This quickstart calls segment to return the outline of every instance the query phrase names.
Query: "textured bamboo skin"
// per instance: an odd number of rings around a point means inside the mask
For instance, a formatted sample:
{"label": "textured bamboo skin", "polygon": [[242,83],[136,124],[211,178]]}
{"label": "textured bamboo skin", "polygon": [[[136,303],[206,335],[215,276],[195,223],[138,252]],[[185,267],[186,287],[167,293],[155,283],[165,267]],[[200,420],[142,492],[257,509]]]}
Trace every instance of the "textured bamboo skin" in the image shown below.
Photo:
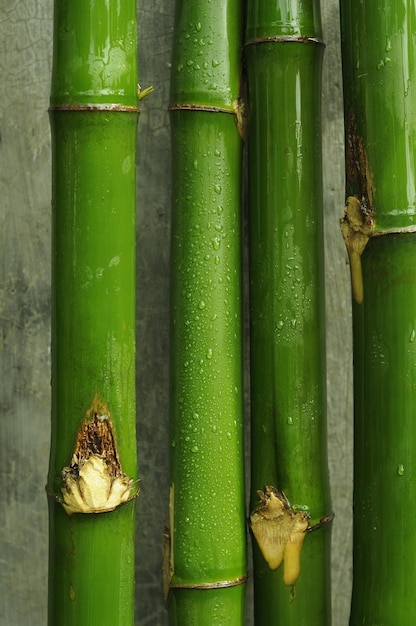
{"label": "textured bamboo skin", "polygon": [[[281,2],[270,14],[270,3],[248,3],[246,60],[248,77],[250,126],[248,135],[249,183],[251,356],[252,440],[251,508],[258,503],[257,490],[271,484],[284,491],[291,504],[304,508],[311,515],[311,525],[331,512],[326,451],[326,396],[325,373],[321,160],[320,129],[320,83],[323,45],[316,39],[320,37],[318,5],[300,2],[291,21],[291,6]],[[300,575],[292,592],[283,582],[282,566],[274,571],[269,570],[253,539],[255,594],[255,618],[257,624],[330,624],[330,529],[328,525],[306,536],[302,549]]]}
{"label": "textured bamboo skin", "polygon": [[347,150],[346,195],[362,198],[373,213],[376,234],[385,233],[371,238],[361,258],[363,274],[363,302],[353,308],[354,352],[354,508],[353,589],[350,625],[381,624],[388,626],[414,622],[416,618],[413,594],[416,578],[415,559],[416,532],[410,520],[415,504],[414,481],[416,433],[414,421],[415,393],[415,280],[416,242],[414,233],[386,234],[386,232],[415,228],[415,127],[416,118],[415,95],[416,83],[414,58],[416,13],[414,3],[376,2],[342,2],[342,40],[346,135],[346,145],[362,145],[366,175],[361,179],[357,176]]}
{"label": "textured bamboo skin", "polygon": [[411,521],[411,513],[416,505],[416,496],[414,487],[416,427],[414,417],[415,410],[416,322],[416,291],[414,283],[414,270],[416,262],[416,236],[412,233],[389,235],[371,239],[363,255],[364,299],[362,305],[354,305],[354,390],[355,394],[354,459],[354,512],[353,591],[350,625],[371,623],[392,626],[399,623],[413,623],[416,619],[416,609],[414,604],[416,532]]}
{"label": "textured bamboo skin", "polygon": [[121,3],[100,1],[86,3],[82,0],[56,0],[54,12],[54,52],[50,106],[74,104],[116,104],[137,107],[137,25],[134,0],[125,0]]}
{"label": "textured bamboo skin", "polygon": [[214,106],[232,111],[234,102],[239,95],[240,89],[242,20],[241,9],[236,0],[214,0],[209,3],[188,2],[184,0],[177,0],[175,12],[174,42],[172,64],[171,93],[171,105],[182,104]]}
{"label": "textured bamboo skin", "polygon": [[362,141],[368,166],[368,174],[365,181],[357,180],[347,154],[347,169],[346,194],[365,198],[376,212],[375,231],[413,226],[415,222],[416,207],[414,175],[414,154],[416,119],[416,90],[414,50],[416,42],[415,25],[415,8],[412,2],[397,3],[393,1],[370,0],[363,3],[356,0],[341,2],[342,24],[342,45],[346,136],[347,146]]}
{"label": "textured bamboo skin", "polygon": [[[172,475],[174,487],[174,584],[199,584],[237,578],[244,575],[244,551],[240,544],[245,542],[244,486],[241,478],[243,434],[242,425],[242,386],[240,242],[240,164],[241,144],[232,115],[201,112],[177,111],[171,118],[175,153],[173,159],[174,200],[172,230]],[[195,140],[195,116],[200,139]],[[226,510],[226,521],[220,522]]]}
{"label": "textured bamboo skin", "polygon": [[52,133],[53,173],[52,396],[52,435],[48,486],[50,509],[49,619],[50,625],[115,624],[131,626],[134,620],[134,539],[135,507],[134,500],[109,513],[68,515],[55,499],[61,497],[61,470],[70,464],[80,427],[96,397],[108,408],[122,471],[137,480],[135,424],[135,161],[137,116],[137,88],[135,2],[126,2],[118,14],[113,3],[100,2],[87,4],[73,1],[55,3],[55,41],[50,114]]}
{"label": "textured bamboo skin", "polygon": [[[208,3],[177,2],[172,70],[171,109],[173,184],[171,266],[171,540],[172,575],[169,603],[171,624],[244,624],[244,607],[246,564],[246,533],[244,483],[241,266],[241,140],[233,111],[239,94],[241,18],[239,3],[218,1]],[[221,588],[192,588],[219,584]]]}

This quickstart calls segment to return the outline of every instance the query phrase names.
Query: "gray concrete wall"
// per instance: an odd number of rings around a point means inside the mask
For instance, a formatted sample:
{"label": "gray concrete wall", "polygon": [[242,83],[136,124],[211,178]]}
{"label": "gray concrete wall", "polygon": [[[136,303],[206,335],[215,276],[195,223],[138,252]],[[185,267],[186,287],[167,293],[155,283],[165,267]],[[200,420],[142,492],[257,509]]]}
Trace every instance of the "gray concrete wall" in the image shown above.
{"label": "gray concrete wall", "polygon": [[[44,488],[47,473],[50,418],[50,146],[48,106],[52,45],[52,0],[2,0],[0,7],[0,277],[1,370],[0,383],[0,626],[38,626],[46,623],[47,585],[47,506]],[[169,67],[173,21],[173,0],[159,0],[149,3],[139,0],[140,40],[139,50],[141,86],[155,85],[155,93],[144,103],[139,126],[138,183],[138,284],[137,288],[138,402],[138,444],[142,494],[138,500],[137,547],[137,624],[158,626],[166,623],[161,590],[161,537],[167,517],[168,477],[168,275],[169,253],[169,132],[167,108],[169,100]],[[323,129],[327,286],[327,334],[329,449],[333,503],[336,514],[333,537],[333,626],[348,625],[351,558],[352,408],[351,395],[351,329],[348,268],[337,222],[343,211],[343,142],[339,34],[337,0],[322,0],[324,35],[327,46],[324,69]],[[253,623],[249,612],[246,624]]]}

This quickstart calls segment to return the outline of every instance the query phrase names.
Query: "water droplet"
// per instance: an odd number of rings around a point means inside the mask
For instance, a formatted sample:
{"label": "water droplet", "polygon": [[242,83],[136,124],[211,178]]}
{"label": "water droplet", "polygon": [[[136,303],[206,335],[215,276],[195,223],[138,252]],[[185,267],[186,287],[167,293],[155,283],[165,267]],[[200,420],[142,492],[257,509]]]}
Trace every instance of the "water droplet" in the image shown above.
{"label": "water droplet", "polygon": [[415,341],[416,337],[416,330],[414,329],[413,329],[409,338],[409,340],[412,344]]}
{"label": "water droplet", "polygon": [[293,423],[293,419],[290,415],[287,419],[287,423],[290,425],[294,424]]}
{"label": "water droplet", "polygon": [[176,439],[173,439],[171,443],[172,448],[175,448],[176,446]]}
{"label": "water droplet", "polygon": [[211,429],[213,433],[217,432],[217,427],[214,423],[214,425],[212,425]]}
{"label": "water droplet", "polygon": [[217,184],[214,187],[214,191],[218,194],[220,194],[222,190],[221,185]]}
{"label": "water droplet", "polygon": [[212,348],[208,348],[207,353],[206,351],[206,356],[208,359],[212,359],[213,356],[213,352]]}
{"label": "water droplet", "polygon": [[198,32],[200,32],[202,27],[201,23],[199,21],[195,26],[195,30]]}
{"label": "water droplet", "polygon": [[219,157],[221,155],[221,151],[217,148],[214,152],[215,156]]}
{"label": "water droplet", "polygon": [[213,59],[212,62],[212,67],[214,67],[214,68],[219,66],[220,62],[219,60],[215,59]]}
{"label": "water droplet", "polygon": [[218,250],[220,247],[220,239],[219,237],[215,237],[212,241],[213,248],[216,250]]}
{"label": "water droplet", "polygon": [[276,325],[276,327],[279,331],[280,330],[284,327],[284,323],[283,320],[279,320]]}
{"label": "water droplet", "polygon": [[196,453],[197,453],[199,449],[197,445],[193,445],[191,449],[191,452]]}
{"label": "water droplet", "polygon": [[186,63],[188,67],[191,67],[193,64],[194,63],[193,60],[189,59]]}
{"label": "water droplet", "polygon": [[385,49],[386,53],[387,52],[391,51],[392,48],[390,39],[387,39]]}
{"label": "water droplet", "polygon": [[397,470],[397,472],[399,476],[403,476],[405,471],[404,466],[403,464],[399,464]]}
{"label": "water droplet", "polygon": [[199,414],[195,412],[193,414],[193,419],[195,419],[195,420],[199,419]]}
{"label": "water droplet", "polygon": [[215,264],[218,265],[220,264],[220,258],[221,257],[217,256],[215,258]]}
{"label": "water droplet", "polygon": [[198,305],[200,310],[203,310],[204,309],[206,305],[204,301],[202,299],[199,303],[199,305]]}
{"label": "water droplet", "polygon": [[196,158],[193,163],[193,166],[196,171],[198,168],[198,161]]}

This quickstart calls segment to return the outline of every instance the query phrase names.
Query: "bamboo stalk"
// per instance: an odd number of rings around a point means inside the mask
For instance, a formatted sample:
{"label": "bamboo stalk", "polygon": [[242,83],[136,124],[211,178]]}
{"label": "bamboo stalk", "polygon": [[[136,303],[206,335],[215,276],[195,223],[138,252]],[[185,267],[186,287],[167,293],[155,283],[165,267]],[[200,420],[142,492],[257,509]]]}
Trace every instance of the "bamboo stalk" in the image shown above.
{"label": "bamboo stalk", "polygon": [[[252,451],[251,494],[256,624],[317,625],[330,624],[330,531],[331,507],[328,479],[326,441],[326,405],[324,323],[320,102],[322,46],[319,2],[270,4],[251,0],[247,5],[247,20],[245,54],[247,69],[249,102],[248,167],[250,242],[251,389],[252,405],[251,447]],[[316,525],[320,527],[314,532],[307,531]]]}
{"label": "bamboo stalk", "polygon": [[239,94],[241,17],[239,3],[234,0],[202,3],[177,0],[172,71],[171,112],[173,171],[171,312],[171,537],[170,562],[166,574],[170,591],[168,603],[171,624],[243,624],[246,569],[243,449],[243,411],[242,362],[240,202],[241,186],[241,143],[235,115]]}
{"label": "bamboo stalk", "polygon": [[[346,137],[346,213],[341,225],[349,254],[358,270],[352,273],[353,285],[359,281],[361,298],[356,297],[357,289],[353,289],[354,377],[354,502],[353,589],[350,625],[379,623],[386,626],[414,622],[416,618],[412,589],[416,580],[416,567],[413,556],[416,543],[416,534],[409,520],[416,505],[414,485],[416,430],[414,418],[415,394],[416,285],[414,268],[416,259],[415,136],[416,122],[415,29],[416,11],[414,3],[341,1],[342,48]],[[362,247],[357,259],[357,242],[360,238]]]}
{"label": "bamboo stalk", "polygon": [[118,4],[100,1],[86,4],[80,0],[54,3],[54,57],[50,112],[52,132],[53,177],[52,388],[52,435],[48,489],[50,508],[49,621],[52,626],[132,625],[134,617],[134,532],[137,483],[135,425],[135,152],[137,119],[136,16],[135,2],[131,0]]}

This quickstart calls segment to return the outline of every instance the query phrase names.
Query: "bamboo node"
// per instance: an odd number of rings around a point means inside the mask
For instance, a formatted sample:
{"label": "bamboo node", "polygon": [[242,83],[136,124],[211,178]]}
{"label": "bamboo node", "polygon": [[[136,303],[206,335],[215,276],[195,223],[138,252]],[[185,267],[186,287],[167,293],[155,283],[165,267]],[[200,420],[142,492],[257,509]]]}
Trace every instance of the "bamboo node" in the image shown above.
{"label": "bamboo node", "polygon": [[[69,467],[63,467],[61,490],[63,498],[60,502],[69,516],[75,513],[98,513],[110,511],[133,498],[138,494],[138,489],[132,494],[134,480],[123,473],[119,461],[109,413],[107,408],[96,398],[91,409],[87,414],[87,418],[82,424],[77,436],[76,447]],[[92,419],[88,418],[92,412]]]}
{"label": "bamboo node", "polygon": [[352,288],[355,301],[359,304],[363,302],[363,283],[361,261],[361,256],[370,238],[373,234],[375,225],[373,210],[368,207],[364,199],[360,200],[354,196],[348,196],[346,203],[344,217],[340,219],[341,232],[347,249],[350,265]]}
{"label": "bamboo node", "polygon": [[287,586],[294,586],[300,572],[300,555],[303,543],[308,529],[310,516],[302,511],[298,511],[290,505],[284,493],[272,486],[266,486],[264,491],[258,490],[260,502],[250,515],[250,525],[254,536],[264,558],[272,570],[277,569],[283,561],[284,565],[283,581]]}

